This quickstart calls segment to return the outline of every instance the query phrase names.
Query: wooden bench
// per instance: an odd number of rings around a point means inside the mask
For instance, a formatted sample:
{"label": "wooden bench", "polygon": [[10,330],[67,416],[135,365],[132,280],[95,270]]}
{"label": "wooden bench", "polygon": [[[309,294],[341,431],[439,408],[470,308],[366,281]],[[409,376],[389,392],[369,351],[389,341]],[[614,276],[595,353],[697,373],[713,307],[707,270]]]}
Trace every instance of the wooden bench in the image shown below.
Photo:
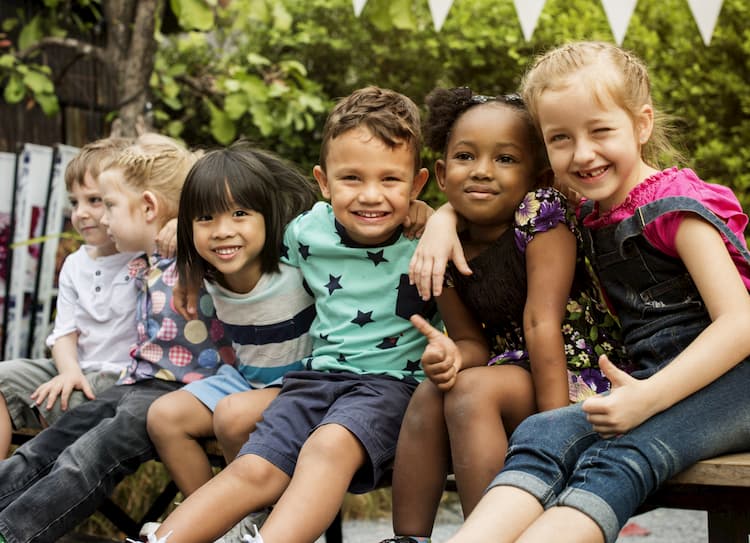
{"label": "wooden bench", "polygon": [[[638,512],[644,512],[662,507],[701,510],[707,511],[709,543],[750,543],[750,452],[727,455],[701,461],[673,478],[646,501]],[[158,519],[171,504],[178,492],[175,483],[171,480],[141,519],[134,519],[111,500],[106,500],[98,510],[119,529],[133,538],[144,522]],[[327,543],[343,543],[342,521],[340,512],[325,534]],[[213,439],[203,444],[214,465],[223,466],[223,459],[219,446]],[[37,434],[32,430],[21,430],[13,433],[13,444],[21,444]],[[455,482],[451,478],[447,482],[446,490],[455,492]]]}
{"label": "wooden bench", "polygon": [[708,511],[708,543],[750,543],[750,452],[731,454],[701,461],[676,476],[650,497],[640,510],[646,511],[661,507],[701,510]]}

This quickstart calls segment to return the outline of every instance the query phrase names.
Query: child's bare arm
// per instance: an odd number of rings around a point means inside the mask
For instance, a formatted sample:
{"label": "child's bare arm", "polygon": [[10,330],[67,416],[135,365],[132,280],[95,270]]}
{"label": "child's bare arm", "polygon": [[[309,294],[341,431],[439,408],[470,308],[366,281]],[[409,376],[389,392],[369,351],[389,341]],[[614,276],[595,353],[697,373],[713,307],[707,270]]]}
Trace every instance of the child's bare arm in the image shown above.
{"label": "child's bare arm", "polygon": [[527,293],[524,315],[524,337],[530,360],[537,406],[540,411],[566,406],[569,402],[567,371],[567,360],[562,332],[562,325],[576,267],[576,239],[566,225],[561,223],[551,230],[537,233],[526,248]]}
{"label": "child's bare arm", "polygon": [[94,399],[95,395],[87,379],[81,370],[78,359],[77,346],[78,334],[74,332],[57,339],[52,348],[52,356],[59,373],[56,377],[39,386],[31,395],[31,399],[35,401],[36,405],[40,405],[46,401],[46,410],[51,409],[59,397],[62,410],[67,410],[70,396],[74,390],[81,390],[88,399]]}
{"label": "child's bare arm", "polygon": [[193,287],[189,285],[185,286],[177,279],[173,287],[172,300],[176,311],[187,320],[192,320],[198,318],[197,308],[199,287]]}
{"label": "child's bare arm", "polygon": [[163,257],[170,258],[175,256],[177,244],[177,219],[170,219],[164,226],[157,235],[156,240],[157,250]]}
{"label": "child's bare arm", "polygon": [[442,292],[444,273],[448,261],[452,260],[460,273],[467,275],[471,275],[471,270],[466,262],[461,244],[457,234],[458,218],[450,204],[445,204],[438,209],[428,221],[417,248],[410,262],[409,271],[410,281],[415,284],[422,298],[426,300],[432,296],[440,296]]}
{"label": "child's bare arm", "polygon": [[409,211],[404,223],[404,235],[410,239],[421,238],[428,219],[434,214],[434,210],[426,203],[420,200],[412,200],[410,203]]}
{"label": "child's bare arm", "polygon": [[713,322],[679,355],[668,365],[647,379],[637,380],[616,368],[604,358],[600,365],[612,383],[612,390],[609,395],[587,399],[582,406],[594,428],[605,437],[612,437],[628,431],[654,415],[668,408],[717,379],[750,354],[750,296],[717,230],[701,219],[688,216],[682,220],[676,235],[676,248],[698,289]]}

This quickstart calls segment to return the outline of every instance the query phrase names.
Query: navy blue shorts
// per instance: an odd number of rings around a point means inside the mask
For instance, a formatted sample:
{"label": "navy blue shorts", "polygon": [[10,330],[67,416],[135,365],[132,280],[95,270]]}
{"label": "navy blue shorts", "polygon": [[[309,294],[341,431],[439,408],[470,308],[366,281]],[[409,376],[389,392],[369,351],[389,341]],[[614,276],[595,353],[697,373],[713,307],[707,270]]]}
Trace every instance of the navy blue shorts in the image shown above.
{"label": "navy blue shorts", "polygon": [[346,372],[299,371],[286,374],[280,394],[264,412],[263,418],[238,455],[254,454],[267,460],[292,477],[300,450],[311,433],[323,424],[338,424],[350,431],[362,444],[369,459],[356,473],[349,487],[351,493],[364,493],[373,490],[392,466],[400,427],[406,407],[417,384],[414,380],[405,381],[382,375],[362,375]]}

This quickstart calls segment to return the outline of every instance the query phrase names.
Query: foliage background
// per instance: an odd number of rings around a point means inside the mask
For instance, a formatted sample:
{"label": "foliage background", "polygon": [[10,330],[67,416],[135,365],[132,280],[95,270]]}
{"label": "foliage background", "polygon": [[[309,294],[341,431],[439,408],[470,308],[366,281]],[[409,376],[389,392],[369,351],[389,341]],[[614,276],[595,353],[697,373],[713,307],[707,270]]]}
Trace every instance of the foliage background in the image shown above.
{"label": "foliage background", "polygon": [[[195,74],[207,68],[221,93],[213,101],[183,86],[170,92],[158,75],[152,79],[158,127],[194,143],[227,142],[237,135],[246,136],[288,157],[308,172],[316,161],[321,125],[331,102],[361,86],[375,84],[400,90],[420,104],[434,86],[469,86],[483,94],[513,92],[530,60],[544,50],[562,42],[579,39],[614,40],[599,0],[547,0],[531,42],[525,41],[511,0],[456,0],[440,32],[434,31],[426,0],[368,0],[361,17],[354,16],[350,0],[288,0],[273,2],[234,0],[225,12],[231,24],[196,46],[195,34],[165,36],[159,48],[157,68],[165,64]],[[743,0],[725,0],[711,43],[706,48],[685,0],[639,0],[622,46],[635,51],[650,67],[656,106],[675,117],[676,139],[692,167],[705,179],[734,187],[746,209],[750,208],[750,173],[745,166],[750,158],[750,94],[747,87],[750,80],[750,5]],[[434,185],[424,195],[431,201],[441,200]],[[435,158],[425,154],[426,165]]]}
{"label": "foliage background", "polygon": [[[155,65],[150,78],[150,116],[155,128],[199,146],[225,144],[242,135],[288,158],[308,173],[316,162],[323,119],[335,100],[368,83],[393,88],[411,96],[419,105],[432,87],[467,85],[484,94],[515,91],[524,70],[533,56],[556,44],[575,39],[614,40],[600,0],[547,0],[530,43],[524,40],[512,0],[455,0],[441,31],[435,32],[426,0],[368,0],[361,16],[355,17],[350,0],[170,0],[157,26]],[[750,4],[744,0],[725,0],[709,47],[705,46],[685,0],[639,0],[622,45],[640,55],[650,67],[656,106],[676,117],[676,133],[690,165],[705,179],[734,187],[746,209],[750,208],[750,173],[745,165],[750,157],[750,94],[746,85],[750,78]],[[24,59],[26,67],[12,55],[45,35],[84,37],[94,43],[102,39],[100,0],[45,0],[46,11],[2,23],[12,39],[0,59],[0,82],[7,102],[36,98],[37,106],[55,114],[42,60]],[[442,199],[432,184],[423,196],[434,203]],[[107,0],[111,2],[154,2],[158,0]],[[425,154],[427,166],[435,158]]]}

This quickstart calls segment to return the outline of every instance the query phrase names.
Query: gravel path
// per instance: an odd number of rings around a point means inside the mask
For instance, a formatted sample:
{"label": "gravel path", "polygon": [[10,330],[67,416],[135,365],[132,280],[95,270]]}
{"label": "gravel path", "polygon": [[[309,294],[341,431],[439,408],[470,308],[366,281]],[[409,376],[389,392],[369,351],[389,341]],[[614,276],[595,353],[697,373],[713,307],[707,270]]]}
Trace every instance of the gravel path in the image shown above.
{"label": "gravel path", "polygon": [[[707,539],[707,517],[705,512],[673,509],[659,509],[634,517],[631,521],[648,531],[649,535],[621,535],[616,543],[705,543]],[[343,527],[344,543],[375,543],[392,536],[391,522],[389,518],[370,521],[345,521]],[[460,526],[461,518],[457,512],[441,509],[433,534],[433,543],[444,543]]]}

